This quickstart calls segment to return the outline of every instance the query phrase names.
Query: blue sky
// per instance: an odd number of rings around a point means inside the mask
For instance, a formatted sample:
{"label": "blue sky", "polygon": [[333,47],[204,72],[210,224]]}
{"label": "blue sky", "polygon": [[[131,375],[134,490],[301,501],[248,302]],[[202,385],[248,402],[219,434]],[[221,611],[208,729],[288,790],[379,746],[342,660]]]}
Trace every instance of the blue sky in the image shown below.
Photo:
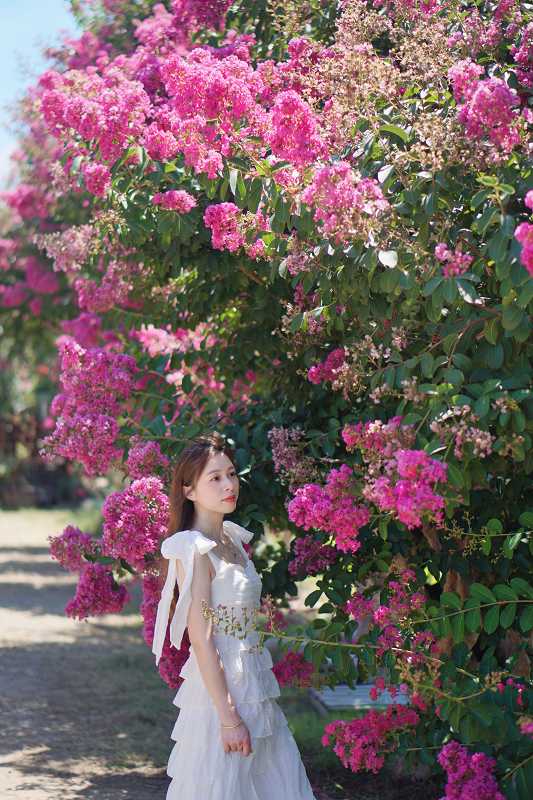
{"label": "blue sky", "polygon": [[24,88],[33,82],[35,78],[46,67],[41,55],[42,47],[59,43],[59,32],[65,30],[76,33],[76,26],[70,13],[68,0],[0,0],[0,105],[1,109],[0,142],[0,183],[4,184],[8,163],[9,153],[16,147],[16,139],[5,127],[8,117],[8,110],[15,100],[24,93]]}

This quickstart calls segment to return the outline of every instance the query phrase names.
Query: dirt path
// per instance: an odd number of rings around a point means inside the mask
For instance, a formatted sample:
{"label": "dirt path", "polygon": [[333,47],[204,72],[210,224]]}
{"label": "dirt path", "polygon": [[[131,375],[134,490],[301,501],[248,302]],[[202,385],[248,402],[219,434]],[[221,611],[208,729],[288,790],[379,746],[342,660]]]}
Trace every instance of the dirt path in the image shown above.
{"label": "dirt path", "polygon": [[5,800],[15,796],[21,800],[72,800],[79,798],[86,800],[163,800],[168,782],[164,769],[170,743],[169,737],[176,711],[171,702],[174,694],[158,678],[148,649],[142,642],[139,631],[140,618],[133,608],[120,616],[110,615],[94,622],[76,622],[65,617],[62,610],[75,589],[75,579],[49,559],[46,536],[57,533],[74,518],[72,512],[26,510],[0,513],[0,766],[0,797]]}
{"label": "dirt path", "polygon": [[[72,511],[29,510],[0,513],[0,778],[0,797],[5,800],[79,800],[164,800],[168,782],[165,766],[172,743],[169,737],[178,711],[171,702],[176,692],[167,688],[157,674],[150,650],[142,642],[138,609],[138,587],[134,587],[132,604],[123,613],[81,623],[67,618],[62,611],[75,590],[76,577],[65,572],[49,558],[47,535],[59,533],[68,524],[84,525]],[[319,790],[316,798],[328,800]]]}

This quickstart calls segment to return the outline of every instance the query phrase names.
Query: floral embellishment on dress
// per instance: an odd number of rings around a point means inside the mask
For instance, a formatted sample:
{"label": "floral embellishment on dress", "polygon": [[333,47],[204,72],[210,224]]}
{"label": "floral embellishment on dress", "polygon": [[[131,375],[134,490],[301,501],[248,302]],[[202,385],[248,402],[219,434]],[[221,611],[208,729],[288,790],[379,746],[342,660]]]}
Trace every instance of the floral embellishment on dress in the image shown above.
{"label": "floral embellishment on dress", "polygon": [[[215,607],[209,606],[206,600],[202,600],[202,613],[205,619],[210,619],[217,632],[233,636],[239,639],[244,639],[249,635],[251,631],[258,631],[258,617],[261,613],[261,608],[255,608],[251,609],[245,606],[230,606],[220,603]],[[262,642],[264,635],[263,631],[259,631],[260,638],[258,643],[251,646],[250,651],[257,652],[261,651],[264,647]]]}

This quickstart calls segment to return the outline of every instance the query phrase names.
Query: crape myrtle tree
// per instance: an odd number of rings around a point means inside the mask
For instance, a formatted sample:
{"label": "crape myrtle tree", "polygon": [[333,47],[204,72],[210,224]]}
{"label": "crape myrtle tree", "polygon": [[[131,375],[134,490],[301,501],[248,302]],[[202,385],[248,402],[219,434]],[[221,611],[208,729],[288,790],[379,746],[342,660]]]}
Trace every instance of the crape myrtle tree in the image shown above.
{"label": "crape myrtle tree", "polygon": [[[530,318],[533,298],[533,183],[530,130],[533,119],[533,5],[523,2],[447,2],[410,0],[271,2],[106,0],[72,3],[84,35],[50,52],[51,64],[22,103],[23,132],[17,159],[20,183],[4,196],[10,214],[2,245],[2,323],[14,337],[55,329],[60,387],[49,408],[55,425],[42,443],[43,459],[72,459],[90,476],[121,469],[125,484],[104,502],[102,537],[96,540],[71,525],[50,543],[53,557],[80,574],[78,589],[65,611],[76,618],[122,609],[132,573],[142,579],[144,635],[150,645],[158,593],[158,550],[168,524],[168,466],[190,435],[216,426],[234,444],[243,489],[240,521],[260,532],[262,522],[294,532],[292,543],[258,550],[270,615],[264,630],[289,648],[277,671],[281,681],[305,684],[327,662],[332,684],[375,675],[374,699],[387,689],[408,699],[354,720],[328,723],[322,741],[351,769],[378,771],[391,758],[424,765],[444,777],[447,798],[529,798],[533,790],[533,696],[530,659],[533,624],[531,450],[532,415]],[[308,575],[316,575],[316,588],[304,601],[319,614],[298,636],[288,636],[276,607]],[[168,684],[177,687],[186,650],[173,650],[167,641],[159,670]]]}

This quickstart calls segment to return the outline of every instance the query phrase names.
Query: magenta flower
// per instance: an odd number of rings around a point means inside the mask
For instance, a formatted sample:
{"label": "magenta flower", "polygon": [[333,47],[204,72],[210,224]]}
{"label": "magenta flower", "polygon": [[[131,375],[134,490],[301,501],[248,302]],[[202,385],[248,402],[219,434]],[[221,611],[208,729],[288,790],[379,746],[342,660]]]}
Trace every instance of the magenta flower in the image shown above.
{"label": "magenta flower", "polygon": [[311,164],[319,158],[327,158],[328,154],[326,145],[319,136],[317,119],[311,109],[295,90],[288,90],[277,95],[270,116],[271,129],[267,135],[266,140],[275,155],[298,166],[305,166]]}
{"label": "magenta flower", "polygon": [[131,599],[125,586],[117,586],[112,573],[105,565],[98,563],[87,563],[82,566],[75,596],[65,605],[65,612],[67,616],[82,620],[90,616],[99,616],[109,613],[120,613],[124,607]]}
{"label": "magenta flower", "polygon": [[102,543],[102,552],[106,555],[124,559],[139,571],[146,569],[145,555],[157,551],[161,541],[167,533],[169,503],[167,494],[163,490],[162,481],[155,476],[134,480],[130,486],[123,491],[114,492],[106,498],[102,510],[104,521]]}
{"label": "magenta flower", "polygon": [[383,767],[386,754],[397,750],[398,734],[417,726],[421,719],[414,710],[400,705],[392,704],[383,712],[372,710],[360,718],[351,721],[335,720],[325,726],[322,741],[323,746],[331,746],[333,741],[333,750],[340,759],[344,766],[354,772],[365,770],[377,773]]}
{"label": "magenta flower", "polygon": [[170,190],[163,193],[158,193],[153,196],[152,201],[153,205],[158,205],[167,210],[173,210],[181,214],[188,213],[192,208],[196,207],[197,203],[194,197],[184,190]]}
{"label": "magenta flower", "polygon": [[520,243],[523,246],[520,254],[520,260],[523,265],[529,274],[533,276],[533,225],[527,222],[523,222],[515,228],[514,236]]}
{"label": "magenta flower", "polygon": [[208,206],[204,213],[204,223],[212,232],[212,245],[215,249],[234,251],[239,249],[244,243],[244,238],[238,226],[239,220],[241,213],[239,208],[233,203],[226,202]]}
{"label": "magenta flower", "polygon": [[443,800],[505,800],[504,795],[499,791],[497,782],[494,776],[495,760],[482,753],[475,753],[471,755],[466,748],[456,741],[451,741],[442,748],[438,756],[439,763],[447,773],[446,794]]}
{"label": "magenta flower", "polygon": [[134,438],[132,440],[132,446],[128,454],[126,465],[129,476],[133,479],[137,479],[151,476],[160,469],[166,468],[169,464],[169,459],[162,452],[160,446],[157,442]]}
{"label": "magenta flower", "polygon": [[295,539],[293,550],[294,558],[288,563],[288,570],[290,574],[294,576],[300,574],[307,575],[315,575],[322,572],[335,562],[337,558],[337,552],[335,548],[316,539],[311,535]]}
{"label": "magenta flower", "polygon": [[82,168],[82,173],[85,179],[85,184],[88,191],[93,194],[100,197],[105,195],[109,190],[111,183],[111,177],[110,170],[104,165],[93,162],[84,164]]}
{"label": "magenta flower", "polygon": [[283,657],[274,664],[272,670],[280,686],[286,686],[305,687],[311,685],[311,679],[314,672],[314,668],[313,664],[306,660],[300,652],[288,651]]}
{"label": "magenta flower", "polygon": [[80,571],[87,562],[84,558],[85,553],[93,555],[97,552],[97,543],[90,535],[83,532],[77,527],[69,525],[63,531],[60,535],[54,537],[50,536],[48,538],[50,545],[50,555],[55,560],[65,569],[73,572]]}

